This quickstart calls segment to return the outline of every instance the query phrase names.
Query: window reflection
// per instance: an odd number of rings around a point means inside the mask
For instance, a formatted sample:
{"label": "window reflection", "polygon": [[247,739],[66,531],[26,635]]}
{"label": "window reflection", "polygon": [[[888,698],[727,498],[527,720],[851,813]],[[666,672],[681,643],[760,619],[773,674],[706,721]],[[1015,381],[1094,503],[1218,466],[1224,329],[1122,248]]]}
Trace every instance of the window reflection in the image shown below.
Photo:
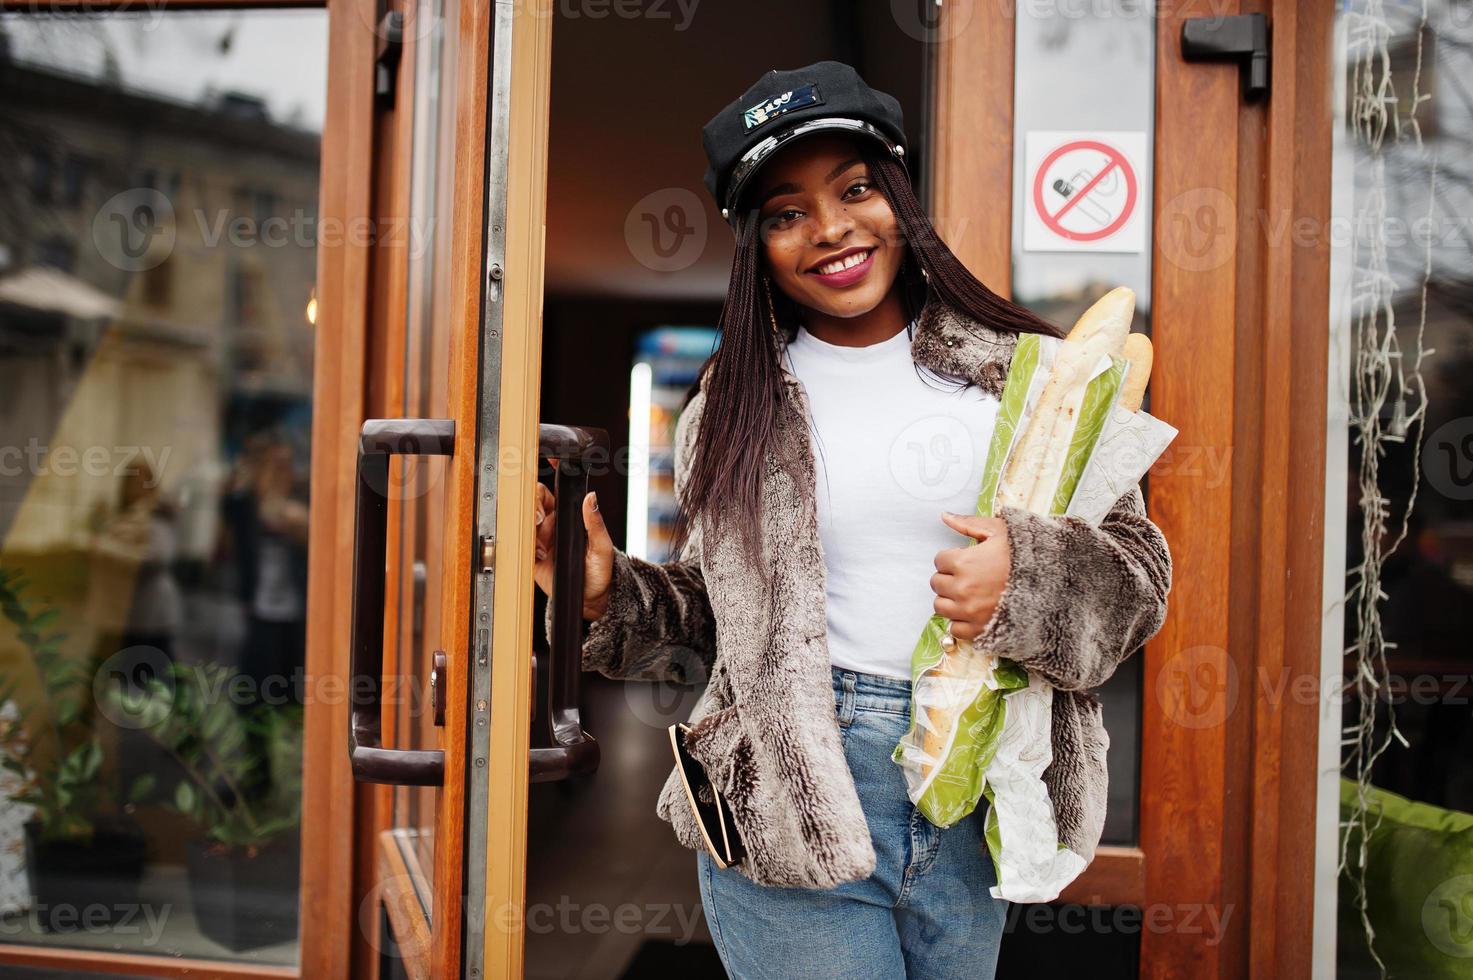
{"label": "window reflection", "polygon": [[314,284],[319,147],[325,94],[325,14],[320,11],[0,15],[0,157],[10,164],[0,197],[0,759],[0,940],[289,964],[297,961],[297,895],[313,331],[306,315]]}
{"label": "window reflection", "polygon": [[[1473,953],[1467,914],[1473,900],[1473,866],[1460,857],[1473,830],[1473,776],[1462,762],[1473,742],[1473,717],[1468,709],[1469,637],[1473,632],[1473,401],[1466,382],[1473,363],[1473,265],[1466,236],[1473,174],[1467,148],[1473,129],[1473,27],[1457,4],[1385,5],[1357,1],[1341,4],[1336,19],[1336,156],[1332,182],[1331,395],[1327,534],[1329,555],[1343,555],[1343,577],[1332,571],[1326,583],[1328,664],[1342,663],[1338,795],[1334,769],[1329,767],[1329,807],[1339,804],[1338,968],[1343,976],[1379,975],[1378,958],[1393,975],[1454,975]],[[1368,944],[1362,909],[1375,933],[1374,947]]]}

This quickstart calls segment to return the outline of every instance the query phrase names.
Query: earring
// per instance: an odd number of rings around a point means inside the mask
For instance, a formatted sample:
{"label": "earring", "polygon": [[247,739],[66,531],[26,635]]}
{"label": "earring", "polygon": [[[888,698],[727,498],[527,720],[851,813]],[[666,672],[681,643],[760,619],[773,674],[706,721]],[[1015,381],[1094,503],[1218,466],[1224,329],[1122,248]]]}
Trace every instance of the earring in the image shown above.
{"label": "earring", "polygon": [[770,285],[770,277],[764,273],[762,278],[767,304],[767,308],[772,332],[775,336],[781,333],[776,320],[774,307]]}

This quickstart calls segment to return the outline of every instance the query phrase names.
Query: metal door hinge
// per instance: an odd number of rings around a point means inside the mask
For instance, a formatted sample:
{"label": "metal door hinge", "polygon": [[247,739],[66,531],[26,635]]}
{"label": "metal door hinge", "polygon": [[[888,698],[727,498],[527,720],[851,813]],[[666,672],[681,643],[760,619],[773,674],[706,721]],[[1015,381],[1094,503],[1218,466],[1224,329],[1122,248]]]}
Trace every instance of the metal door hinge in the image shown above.
{"label": "metal door hinge", "polygon": [[1214,61],[1237,60],[1240,64],[1244,101],[1253,101],[1268,96],[1270,76],[1270,43],[1269,24],[1264,13],[1252,13],[1243,15],[1191,18],[1182,23],[1181,52],[1185,61]]}

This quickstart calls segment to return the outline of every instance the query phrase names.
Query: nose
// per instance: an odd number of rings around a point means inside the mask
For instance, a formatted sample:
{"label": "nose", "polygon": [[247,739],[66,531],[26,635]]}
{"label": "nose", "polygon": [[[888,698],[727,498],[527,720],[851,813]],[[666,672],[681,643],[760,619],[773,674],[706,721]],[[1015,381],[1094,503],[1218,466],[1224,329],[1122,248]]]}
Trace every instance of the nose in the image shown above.
{"label": "nose", "polygon": [[839,244],[855,226],[854,220],[844,205],[837,201],[825,201],[818,204],[813,213],[813,244],[817,246],[831,246]]}

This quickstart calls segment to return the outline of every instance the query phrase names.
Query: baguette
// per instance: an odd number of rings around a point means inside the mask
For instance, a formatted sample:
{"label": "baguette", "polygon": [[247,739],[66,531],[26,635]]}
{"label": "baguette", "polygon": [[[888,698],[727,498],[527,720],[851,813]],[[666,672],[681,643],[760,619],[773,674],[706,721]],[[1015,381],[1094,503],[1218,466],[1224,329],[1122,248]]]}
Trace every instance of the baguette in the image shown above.
{"label": "baguette", "polygon": [[1139,412],[1141,408],[1153,365],[1153,347],[1149,338],[1145,334],[1133,333],[1126,338],[1123,355],[1129,362],[1129,368],[1120,390],[1118,405],[1132,412]]}
{"label": "baguette", "polygon": [[[1104,295],[1083,314],[1058,349],[1051,372],[1015,453],[1004,473],[1004,484],[999,493],[1000,502],[1046,514],[1061,477],[1075,420],[1096,365],[1103,355],[1119,355],[1123,350],[1134,312],[1135,294],[1127,287],[1117,287]],[[1017,483],[1008,481],[1008,473],[1013,472]]]}
{"label": "baguette", "polygon": [[[1121,355],[1126,345],[1135,305],[1135,293],[1127,287],[1117,287],[1100,298],[1081,316],[1056,353],[1052,369],[1035,409],[1004,468],[997,495],[998,506],[1009,504],[1039,513],[1047,513],[1059,481],[1077,415],[1096,365],[1102,355]],[[925,757],[940,761],[949,736],[968,703],[926,705],[929,726],[923,726],[922,738]],[[941,643],[945,654],[924,676],[939,678],[972,676],[974,657],[986,657],[995,664],[996,654],[976,651],[970,641],[953,640],[948,630]]]}
{"label": "baguette", "polygon": [[[924,753],[928,759],[941,761],[949,736],[956,721],[971,702],[971,697],[948,703],[930,703],[925,708],[930,725],[921,727]],[[979,656],[989,656],[993,662],[983,666],[986,670],[995,665],[996,657],[976,651],[971,641],[958,640],[934,667],[925,672],[924,677],[963,681],[977,671],[971,660]],[[952,690],[958,692],[966,690],[959,682]],[[948,688],[943,684],[938,690],[944,691]],[[928,767],[923,770],[929,776]]]}

